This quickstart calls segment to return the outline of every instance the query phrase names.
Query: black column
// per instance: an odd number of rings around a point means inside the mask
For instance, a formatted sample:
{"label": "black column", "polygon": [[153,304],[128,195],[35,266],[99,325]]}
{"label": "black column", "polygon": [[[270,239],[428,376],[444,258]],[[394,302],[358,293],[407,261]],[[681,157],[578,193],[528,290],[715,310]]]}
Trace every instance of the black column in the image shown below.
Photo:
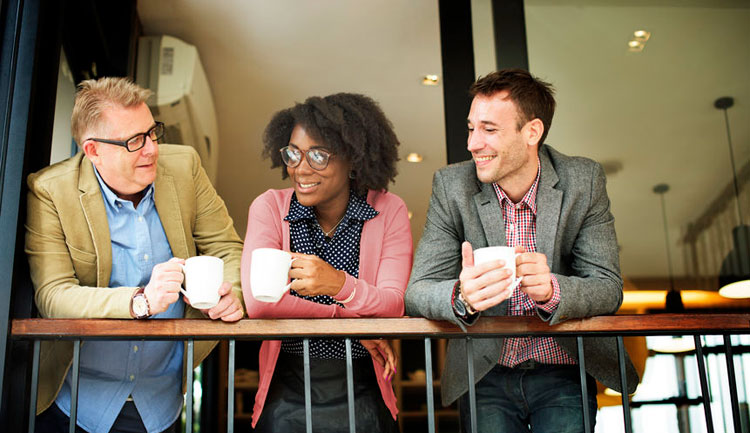
{"label": "black column", "polygon": [[0,405],[0,431],[21,431],[25,429],[30,367],[30,342],[10,341],[10,319],[31,317],[33,308],[33,295],[26,258],[23,252],[23,243],[25,212],[25,179],[28,173],[49,163],[50,146],[53,121],[60,47],[60,3],[37,0],[5,0],[2,5],[2,40],[0,60],[0,151],[2,155],[0,162],[0,245],[4,245],[0,253],[0,334],[0,367],[2,371]]}
{"label": "black column", "polygon": [[524,8],[523,0],[492,0],[492,7],[497,69],[514,68],[529,70]]}
{"label": "black column", "polygon": [[439,11],[443,76],[443,86],[447,155],[448,163],[460,162],[472,158],[466,147],[467,131],[466,121],[471,102],[468,92],[469,87],[475,81],[474,59],[470,0],[439,0]]}

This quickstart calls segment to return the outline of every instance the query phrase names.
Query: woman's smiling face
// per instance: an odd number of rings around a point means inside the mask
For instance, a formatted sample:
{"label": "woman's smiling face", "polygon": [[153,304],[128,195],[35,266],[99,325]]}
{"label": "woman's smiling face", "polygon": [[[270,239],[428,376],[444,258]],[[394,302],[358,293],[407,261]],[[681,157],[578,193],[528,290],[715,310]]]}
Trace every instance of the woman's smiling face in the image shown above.
{"label": "woman's smiling face", "polygon": [[349,176],[350,166],[348,162],[336,155],[332,155],[326,167],[322,170],[314,170],[307,161],[306,152],[313,148],[322,149],[331,152],[323,143],[319,143],[307,134],[302,126],[296,124],[289,139],[289,147],[300,151],[302,155],[300,164],[295,167],[286,167],[289,176],[293,184],[297,199],[303,206],[321,206],[328,207],[340,202],[347,203],[349,198]]}

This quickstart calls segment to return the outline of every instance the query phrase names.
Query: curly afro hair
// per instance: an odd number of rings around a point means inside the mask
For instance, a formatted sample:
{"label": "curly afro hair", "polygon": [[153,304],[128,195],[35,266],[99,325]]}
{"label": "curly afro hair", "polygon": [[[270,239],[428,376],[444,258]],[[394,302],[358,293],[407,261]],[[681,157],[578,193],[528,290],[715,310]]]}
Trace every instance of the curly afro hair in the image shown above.
{"label": "curly afro hair", "polygon": [[301,126],[311,138],[327,148],[338,157],[342,157],[350,163],[352,172],[351,187],[358,195],[365,195],[368,190],[386,190],[397,174],[396,163],[399,159],[397,147],[399,143],[391,123],[374,100],[361,94],[345,93],[339,93],[324,97],[310,97],[304,102],[278,112],[274,115],[264,131],[263,138],[264,145],[263,156],[272,160],[272,168],[282,167],[282,178],[286,179],[288,175],[279,150],[288,145],[293,130],[296,125]]}

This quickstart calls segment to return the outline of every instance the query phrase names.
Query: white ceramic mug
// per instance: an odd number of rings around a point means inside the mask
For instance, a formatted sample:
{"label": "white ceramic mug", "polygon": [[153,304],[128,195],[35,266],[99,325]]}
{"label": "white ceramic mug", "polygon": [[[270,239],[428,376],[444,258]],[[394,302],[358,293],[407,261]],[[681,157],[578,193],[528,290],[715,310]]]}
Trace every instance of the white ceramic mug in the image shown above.
{"label": "white ceramic mug", "polygon": [[504,268],[509,269],[512,273],[511,277],[513,281],[511,284],[511,290],[515,290],[521,281],[522,277],[516,278],[516,258],[519,254],[515,253],[515,248],[506,246],[495,246],[491,247],[487,247],[474,250],[474,266],[490,261],[501,260],[505,262]]}
{"label": "white ceramic mug", "polygon": [[183,269],[185,276],[184,285],[185,289],[180,290],[186,296],[193,307],[199,309],[208,309],[212,308],[218,304],[220,297],[218,291],[224,280],[224,264],[223,260],[217,257],[209,256],[197,256],[186,259]]}
{"label": "white ceramic mug", "polygon": [[252,294],[257,301],[273,303],[278,302],[285,293],[289,290],[291,283],[289,283],[289,273],[293,259],[289,252],[271,248],[259,248],[252,251],[250,281]]}

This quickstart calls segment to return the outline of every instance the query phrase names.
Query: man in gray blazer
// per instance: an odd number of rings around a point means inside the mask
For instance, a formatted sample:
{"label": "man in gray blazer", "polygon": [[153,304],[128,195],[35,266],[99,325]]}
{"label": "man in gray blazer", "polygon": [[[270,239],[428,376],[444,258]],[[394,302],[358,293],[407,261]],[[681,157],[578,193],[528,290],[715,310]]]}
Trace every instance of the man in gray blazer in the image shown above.
{"label": "man in gray blazer", "polygon": [[[622,283],[614,224],[601,166],[590,159],[565,156],[544,143],[556,107],[552,87],[521,70],[501,70],[479,79],[470,89],[473,100],[468,118],[468,147],[473,160],[447,166],[435,174],[426,225],[416,253],[412,274],[405,296],[407,314],[451,321],[461,326],[473,324],[479,316],[534,315],[554,325],[568,319],[615,313],[622,301]],[[575,338],[528,337],[473,340],[473,357],[476,385],[478,432],[583,432],[580,379]],[[609,387],[620,390],[616,345],[614,338],[587,338],[583,344],[588,377],[589,406],[592,426],[596,415],[595,378]],[[444,406],[458,400],[463,431],[470,431],[469,419],[466,347],[463,339],[450,340],[441,386]],[[502,259],[474,265],[473,249],[506,245],[516,247],[516,272],[521,281],[517,288]],[[629,391],[633,392],[639,379],[629,360],[627,364]]]}

